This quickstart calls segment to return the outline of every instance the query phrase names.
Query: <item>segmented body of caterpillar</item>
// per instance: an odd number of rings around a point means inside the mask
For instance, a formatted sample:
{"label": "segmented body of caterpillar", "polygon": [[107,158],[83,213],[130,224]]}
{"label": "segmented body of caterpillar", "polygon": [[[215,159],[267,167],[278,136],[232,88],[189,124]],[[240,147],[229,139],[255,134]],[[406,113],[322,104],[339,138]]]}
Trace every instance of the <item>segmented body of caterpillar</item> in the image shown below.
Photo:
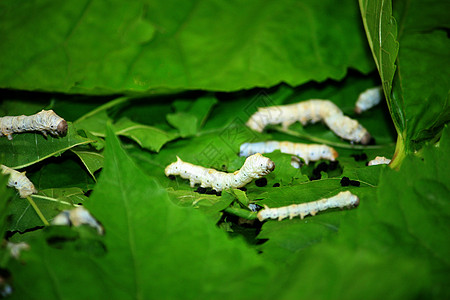
{"label": "segmented body of caterpillar", "polygon": [[21,173],[3,165],[0,165],[3,174],[8,175],[10,175],[8,182],[8,186],[10,187],[14,187],[19,191],[20,197],[24,198],[32,194],[37,193],[37,191],[34,186],[32,182],[26,177],[25,172]]}
{"label": "segmented body of caterpillar", "polygon": [[309,214],[313,216],[318,212],[333,208],[356,207],[359,203],[359,198],[355,195],[348,191],[344,191],[346,192],[341,192],[333,197],[305,203],[291,205],[277,208],[270,208],[265,205],[263,209],[258,212],[257,216],[260,221],[267,219],[277,219],[280,221],[288,217],[291,219],[298,215],[302,219]]}
{"label": "segmented body of caterpillar", "polygon": [[321,159],[325,159],[333,161],[338,157],[337,151],[333,148],[323,144],[308,144],[296,143],[285,141],[280,142],[278,141],[264,141],[266,142],[249,143],[245,143],[240,146],[240,156],[248,156],[257,153],[270,153],[276,150],[280,150],[280,152],[294,155],[298,156],[304,160],[307,165],[311,161],[316,161]]}
{"label": "segmented body of caterpillar", "polygon": [[262,132],[265,127],[270,124],[282,124],[283,128],[287,129],[292,124],[298,121],[305,125],[309,122],[314,123],[322,120],[335,134],[344,139],[359,143],[366,144],[370,142],[371,137],[367,130],[355,120],[345,116],[341,110],[332,102],[328,100],[312,99],[313,100],[303,101],[298,103],[286,105],[258,108],[258,111],[251,116],[246,125],[255,131]]}
{"label": "segmented body of caterpillar", "polygon": [[193,187],[197,184],[204,188],[210,187],[218,192],[228,188],[237,188],[242,187],[253,180],[260,178],[268,174],[274,170],[275,166],[274,162],[258,153],[256,153],[246,159],[241,169],[233,173],[227,173],[218,171],[214,169],[203,167],[184,162],[177,156],[177,161],[167,166],[165,170],[166,176],[175,175],[180,175],[182,178],[190,180],[190,186]]}
{"label": "segmented body of caterpillar", "polygon": [[0,136],[7,136],[9,140],[12,140],[12,133],[19,133],[31,131],[40,131],[45,137],[47,133],[57,136],[62,136],[66,134],[68,126],[66,121],[51,110],[43,111],[30,116],[20,115],[22,116],[6,116],[0,118]]}
{"label": "segmented body of caterpillar", "polygon": [[379,156],[376,157],[376,158],[368,162],[368,166],[371,166],[383,164],[389,164],[391,161],[392,160],[385,157]]}
{"label": "segmented body of caterpillar", "polygon": [[82,225],[88,225],[96,229],[99,234],[102,235],[104,234],[104,229],[98,221],[92,216],[88,210],[81,206],[70,210],[65,210],[60,213],[53,219],[52,224],[54,225],[69,226],[74,225],[72,226],[78,227]]}
{"label": "segmented body of caterpillar", "polygon": [[381,86],[377,86],[379,87],[371,88],[366,90],[360,94],[355,105],[355,113],[360,114],[365,111],[368,110],[373,107],[380,103],[381,100],[383,95],[383,90]]}

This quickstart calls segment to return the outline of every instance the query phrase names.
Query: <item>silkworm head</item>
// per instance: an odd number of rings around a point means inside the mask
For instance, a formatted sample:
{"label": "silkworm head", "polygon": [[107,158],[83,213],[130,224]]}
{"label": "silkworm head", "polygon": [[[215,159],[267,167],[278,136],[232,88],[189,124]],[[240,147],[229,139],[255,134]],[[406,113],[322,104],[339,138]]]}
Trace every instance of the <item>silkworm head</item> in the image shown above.
{"label": "silkworm head", "polygon": [[332,160],[336,159],[339,155],[337,151],[335,149],[331,148],[331,157],[334,158],[330,160]]}
{"label": "silkworm head", "polygon": [[251,173],[256,176],[260,176],[269,174],[271,172],[275,169],[275,163],[271,160],[269,158],[265,157],[259,153],[257,153],[253,155],[248,157],[244,165],[250,166],[251,170]]}
{"label": "silkworm head", "polygon": [[372,138],[370,134],[368,133],[369,132],[365,133],[361,140],[361,144],[366,145],[370,143]]}
{"label": "silkworm head", "polygon": [[64,120],[62,120],[62,122],[61,120],[57,126],[57,129],[58,135],[63,136],[65,136],[67,134],[68,126],[67,122]]}
{"label": "silkworm head", "polygon": [[177,161],[168,165],[165,169],[165,174],[166,176],[173,175],[179,175],[180,173],[181,168],[181,164],[184,162],[177,156]]}

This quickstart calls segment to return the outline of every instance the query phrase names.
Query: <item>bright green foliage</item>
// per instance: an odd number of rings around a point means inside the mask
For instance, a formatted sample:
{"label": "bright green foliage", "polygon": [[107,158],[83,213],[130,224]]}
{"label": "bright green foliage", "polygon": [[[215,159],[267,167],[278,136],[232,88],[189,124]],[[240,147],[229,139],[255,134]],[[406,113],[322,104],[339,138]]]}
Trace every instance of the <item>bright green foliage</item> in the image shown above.
{"label": "bright green foliage", "polygon": [[[1,91],[0,115],[32,114],[42,109],[53,109],[71,124],[67,138],[44,137],[40,134],[15,134],[12,142],[0,137],[0,163],[20,155],[27,174],[39,192],[31,197],[49,223],[61,211],[82,203],[104,227],[106,234],[100,237],[91,227],[44,226],[34,209],[12,189],[0,184],[1,222],[9,241],[31,243],[18,262],[2,249],[2,267],[12,272],[13,299],[422,299],[447,299],[450,264],[448,243],[450,212],[448,203],[450,134],[448,127],[448,39],[445,34],[449,25],[448,4],[435,1],[394,1],[360,0],[360,15],[354,2],[316,1],[211,1],[127,2],[116,0],[104,2],[39,0],[20,4],[7,0],[0,3],[0,87],[9,88]],[[194,188],[182,177],[168,178],[163,170],[179,156],[184,161],[226,172],[238,171],[246,159],[239,156],[240,144],[270,140],[327,143],[340,153],[336,162],[316,161],[297,169],[291,166],[291,155],[278,152],[263,154],[275,161],[276,169],[262,180],[248,183],[243,190],[223,190],[220,196],[213,191]],[[254,132],[244,124],[259,107],[293,103],[310,99],[329,99],[366,128],[377,141],[374,145],[353,145],[339,138],[323,124],[293,124],[287,131],[278,126],[270,126],[262,133]],[[361,199],[357,208],[325,211],[303,218],[257,221],[257,206],[277,207],[318,200],[349,189]],[[380,84],[380,77],[388,101],[357,116],[353,111],[358,94]],[[365,163],[379,155],[392,158],[398,133],[396,170],[386,165],[367,167]],[[368,74],[371,59],[363,32],[363,24],[378,72]],[[359,182],[360,186],[340,186],[343,175]],[[68,138],[72,143],[40,152]],[[35,89],[62,93],[24,92]],[[89,95],[116,93],[111,96],[94,97]]]}
{"label": "bright green foliage", "polygon": [[371,71],[372,64],[368,55],[357,6],[354,1],[347,0],[338,6],[331,0],[317,2],[313,0],[299,2],[291,0],[271,2],[256,0],[241,2],[232,2],[220,0],[208,1],[154,1],[142,0],[132,2],[117,0],[105,2],[75,0],[59,2],[40,0],[19,6],[15,1],[3,1],[0,8],[0,35],[3,41],[0,45],[0,64],[2,71],[0,78],[0,86],[16,89],[105,94],[125,92],[142,92],[187,89],[200,89],[230,91],[256,87],[270,87],[283,81],[294,86],[313,80],[323,81],[328,78],[342,79],[350,67],[365,72]]}
{"label": "bright green foliage", "polygon": [[390,209],[381,209],[376,212],[377,216],[384,218],[386,223],[390,224],[394,230],[401,230],[408,229],[408,235],[415,239],[419,247],[449,267],[450,261],[448,255],[450,248],[448,241],[450,234],[450,209],[448,196],[450,192],[450,175],[447,169],[450,164],[450,159],[448,155],[450,148],[450,132],[448,125],[444,130],[439,146],[428,146],[423,150],[421,158],[411,156],[407,157],[399,172],[385,172],[381,178],[378,193],[379,205]]}
{"label": "bright green foliage", "polygon": [[94,175],[94,173],[102,168],[104,159],[103,154],[96,151],[91,150],[87,149],[85,150],[81,148],[75,148],[70,150],[77,155],[80,159],[86,168],[87,170],[94,180],[96,179]]}
{"label": "bright green foliage", "polygon": [[[54,217],[63,210],[74,208],[74,204],[82,204],[87,198],[84,193],[80,188],[72,187],[74,188],[55,188],[42,190],[36,195],[32,196],[34,201],[44,216],[47,221],[51,222]],[[7,212],[11,216],[8,220],[8,230],[24,232],[29,229],[44,225],[30,204],[27,199],[23,199],[16,196],[11,203]]]}
{"label": "bright green foliage", "polygon": [[171,125],[179,130],[181,137],[185,137],[196,134],[199,130],[204,124],[212,108],[217,102],[216,98],[207,97],[201,98],[192,103],[188,100],[182,101],[177,101],[172,104],[176,108],[176,113],[167,115],[167,120]]}
{"label": "bright green foliage", "polygon": [[[132,139],[142,147],[153,151],[158,152],[165,143],[178,137],[177,133],[167,132],[156,127],[134,122],[125,117],[116,122],[114,126],[116,134]],[[82,129],[93,135],[104,137],[107,122],[112,120],[108,114],[107,110],[123,104],[127,102],[128,98],[119,98],[114,100],[113,100],[81,117],[75,123],[78,129]]]}
{"label": "bright green foliage", "polygon": [[[445,1],[428,0],[422,1],[395,1],[393,9],[390,1],[367,1],[361,0],[360,5],[367,36],[380,74],[391,115],[399,135],[393,166],[398,166],[406,154],[420,149],[427,140],[437,141],[442,126],[450,120],[450,108],[449,104],[450,78],[449,66],[450,62],[450,55],[449,51],[450,43],[446,32],[450,27],[448,20],[449,3]],[[394,18],[392,14],[397,18],[398,30]]]}
{"label": "bright green foliage", "polygon": [[133,122],[127,119],[122,119],[115,123],[114,126],[116,134],[127,137],[133,140],[138,143],[142,147],[154,151],[158,152],[164,144],[173,139],[177,137],[178,135],[174,133],[166,132],[158,128],[144,125]]}
{"label": "bright green foliage", "polygon": [[55,138],[50,136],[45,137],[40,133],[22,133],[13,135],[13,140],[11,141],[4,137],[0,137],[0,162],[9,167],[19,169],[34,164],[52,156],[56,156],[76,146],[90,143],[93,141],[78,135],[72,124],[68,123],[69,126],[67,136]]}
{"label": "bright green foliage", "polygon": [[401,120],[400,126],[401,138],[407,152],[419,150],[427,140],[436,141],[444,124],[450,120],[450,73],[449,69],[450,61],[450,41],[445,30],[450,28],[447,12],[450,8],[450,3],[443,1],[419,1],[411,3],[401,1],[394,6],[395,12],[401,20],[399,24],[399,35],[400,49],[397,61],[398,69],[394,81],[393,100],[399,108],[393,112],[393,117]]}
{"label": "bright green foliage", "polygon": [[[35,202],[46,219],[50,222],[61,210],[70,209],[75,204],[83,203],[87,198],[84,194],[94,186],[95,182],[75,155],[64,156],[46,160],[44,166],[37,171],[32,170],[26,173],[27,177],[31,180],[38,191],[38,194],[32,196],[33,201]],[[8,209],[7,213],[9,216],[7,224],[9,230],[22,232],[40,226],[44,225],[28,201],[22,198],[17,193]]]}
{"label": "bright green foliage", "polygon": [[[396,68],[395,62],[398,54],[399,46],[397,39],[397,26],[395,18],[392,15],[392,5],[391,1],[383,0],[378,0],[374,1],[370,0],[359,0],[361,13],[368,40],[383,86],[384,91],[388,98],[388,104],[392,104],[390,100],[392,88],[392,83]],[[398,129],[398,120],[394,118],[394,122]],[[392,107],[389,108],[392,112]]]}
{"label": "bright green foliage", "polygon": [[[283,250],[297,248],[299,253],[290,255],[289,264],[280,269],[279,286],[288,288],[276,290],[266,298],[271,299],[275,293],[281,299],[291,299],[301,294],[305,298],[326,299],[344,298],[349,299],[408,299],[421,297],[438,299],[449,298],[447,286],[450,266],[448,242],[450,213],[448,201],[449,185],[450,180],[447,169],[450,162],[446,154],[450,149],[450,131],[446,127],[439,147],[428,146],[424,151],[423,160],[411,155],[406,158],[399,172],[385,167],[377,191],[373,190],[361,197],[361,205],[341,218],[339,233],[328,240],[306,250],[302,239],[310,242],[322,234],[319,230],[325,231],[326,224],[312,218],[297,224],[288,225],[292,231],[280,234],[272,241],[281,244],[274,258],[279,258]],[[283,226],[281,223],[268,226],[268,233],[278,230]],[[296,232],[301,237],[294,237],[294,231],[301,226],[304,233]],[[273,252],[273,245],[267,244],[270,258]]]}
{"label": "bright green foliage", "polygon": [[[108,128],[105,158],[105,166],[90,202],[87,206],[93,215],[101,220],[106,232],[104,240],[107,252],[103,257],[91,257],[81,251],[64,251],[52,248],[39,240],[32,244],[34,251],[24,257],[27,266],[13,264],[13,270],[18,282],[15,298],[39,299],[63,297],[67,299],[89,298],[95,295],[109,295],[116,299],[137,299],[164,298],[168,299],[229,297],[246,299],[261,295],[262,290],[245,288],[268,276],[260,258],[241,241],[231,240],[204,216],[191,208],[182,208],[175,205],[169,200],[166,191],[153,179],[145,175],[123,151],[111,128]],[[44,270],[51,275],[53,285],[42,285],[38,280],[30,282],[26,280]],[[234,294],[236,290],[247,291],[240,294]],[[78,280],[68,280],[68,278],[78,278]],[[85,286],[80,291],[80,285]]]}

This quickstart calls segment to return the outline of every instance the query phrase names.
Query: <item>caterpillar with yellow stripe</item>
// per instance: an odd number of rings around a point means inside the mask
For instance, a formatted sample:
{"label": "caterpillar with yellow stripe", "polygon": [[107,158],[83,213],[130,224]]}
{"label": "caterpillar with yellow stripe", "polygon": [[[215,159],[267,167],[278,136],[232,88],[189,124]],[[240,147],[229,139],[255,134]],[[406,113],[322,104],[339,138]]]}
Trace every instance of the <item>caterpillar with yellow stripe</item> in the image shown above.
{"label": "caterpillar with yellow stripe", "polygon": [[19,192],[20,198],[24,198],[38,192],[37,191],[32,182],[26,177],[25,172],[21,173],[10,168],[4,165],[0,165],[3,174],[8,175],[9,175],[8,186],[16,188]]}
{"label": "caterpillar with yellow stripe", "polygon": [[245,161],[241,169],[233,173],[227,173],[218,171],[213,169],[195,165],[182,161],[177,155],[177,161],[168,165],[165,169],[165,176],[178,175],[185,179],[189,179],[191,188],[198,184],[203,188],[211,187],[218,192],[228,188],[239,188],[244,186],[254,179],[258,179],[268,174],[274,170],[275,166],[273,161],[257,152],[256,154],[249,156]]}
{"label": "caterpillar with yellow stripe", "polygon": [[246,124],[250,128],[261,133],[267,125],[281,124],[286,130],[289,126],[298,121],[305,126],[308,122],[315,123],[322,120],[335,134],[342,138],[350,141],[354,143],[368,144],[371,140],[371,136],[367,130],[357,121],[345,116],[342,111],[332,102],[328,100],[313,99],[293,104],[258,108],[257,112],[250,117]]}
{"label": "caterpillar with yellow stripe", "polygon": [[338,157],[338,152],[333,148],[323,144],[310,144],[296,143],[285,141],[264,141],[266,142],[249,143],[245,143],[240,146],[240,156],[248,156],[257,153],[270,153],[276,150],[280,150],[280,152],[288,154],[295,155],[303,159],[307,165],[311,161],[316,161],[322,159],[333,161]]}
{"label": "caterpillar with yellow stripe", "polygon": [[68,125],[66,121],[55,113],[53,110],[42,110],[42,111],[33,115],[29,116],[22,115],[18,116],[6,116],[0,118],[0,136],[7,136],[8,140],[12,140],[12,133],[18,133],[34,131],[39,131],[45,136],[49,133],[55,136],[63,136],[67,133]]}
{"label": "caterpillar with yellow stripe", "polygon": [[258,219],[261,221],[268,219],[277,219],[280,221],[288,217],[291,219],[298,215],[302,219],[308,215],[314,216],[320,211],[322,211],[333,208],[355,207],[359,205],[359,198],[355,195],[348,191],[344,191],[332,197],[310,202],[298,204],[275,208],[270,208],[266,205],[264,205],[264,209],[260,210],[257,215]]}

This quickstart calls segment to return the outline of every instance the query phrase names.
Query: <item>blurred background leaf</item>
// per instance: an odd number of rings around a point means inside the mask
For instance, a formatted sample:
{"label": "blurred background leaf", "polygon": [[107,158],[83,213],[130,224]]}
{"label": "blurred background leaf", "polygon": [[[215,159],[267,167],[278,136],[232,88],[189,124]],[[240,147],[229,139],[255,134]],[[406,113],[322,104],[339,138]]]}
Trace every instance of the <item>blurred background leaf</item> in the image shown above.
{"label": "blurred background leaf", "polygon": [[3,38],[0,48],[0,63],[2,71],[0,78],[0,87],[27,90],[37,90],[93,94],[106,94],[132,92],[159,92],[194,89],[233,91],[255,87],[268,87],[284,82],[294,86],[313,80],[322,82],[328,78],[343,79],[349,67],[365,73],[373,69],[361,24],[357,3],[347,0],[337,7],[331,0],[317,2],[313,0],[303,1],[284,0],[271,3],[259,0],[248,1],[244,3],[219,0],[209,1],[194,0],[157,2],[142,0],[131,3],[118,0],[99,2],[73,0],[56,3],[48,0],[41,0],[19,6],[13,1],[1,1],[0,34]]}

